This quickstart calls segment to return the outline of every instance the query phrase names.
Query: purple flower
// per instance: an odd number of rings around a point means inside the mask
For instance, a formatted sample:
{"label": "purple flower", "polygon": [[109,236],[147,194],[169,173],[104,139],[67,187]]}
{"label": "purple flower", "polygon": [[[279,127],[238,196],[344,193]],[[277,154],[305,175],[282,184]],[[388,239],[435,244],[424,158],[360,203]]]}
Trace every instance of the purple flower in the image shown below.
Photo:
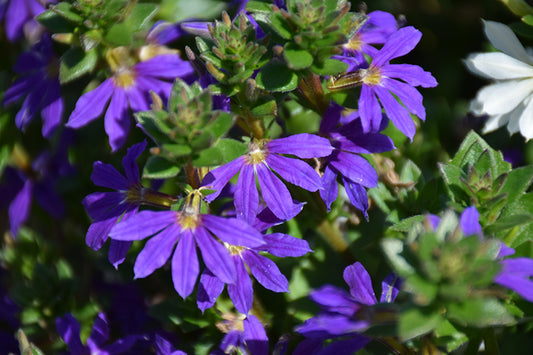
{"label": "purple flower", "polygon": [[0,21],[4,20],[5,24],[6,37],[12,42],[17,41],[24,33],[33,34],[40,25],[34,18],[43,12],[44,12],[46,6],[51,3],[55,3],[57,0],[3,0],[0,4]]}
{"label": "purple flower", "polygon": [[[96,192],[86,196],[82,202],[93,222],[87,231],[86,242],[92,249],[99,250],[107,239],[110,231],[119,220],[123,222],[137,213],[140,205],[159,202],[159,205],[170,205],[172,201],[163,195],[141,185],[138,166],[135,161],[144,150],[146,146],[146,140],[127,149],[127,153],[122,161],[126,176],[121,175],[113,166],[98,161],[93,164],[94,169],[91,178],[96,185],[117,190],[110,192]],[[116,267],[123,262],[128,250],[131,245],[131,241],[123,241],[111,240],[108,257],[110,262]]]}
{"label": "purple flower", "polygon": [[233,316],[226,316],[226,320],[221,324],[219,324],[219,328],[221,328],[227,333],[223,339],[218,349],[213,354],[219,355],[224,354],[237,353],[239,349],[243,354],[264,355],[268,355],[268,338],[262,324],[254,315],[248,314],[244,319]]}
{"label": "purple flower", "polygon": [[186,355],[186,353],[180,350],[176,350],[172,343],[166,339],[166,338],[159,334],[155,334],[154,344],[155,352],[156,350],[156,355]]}
{"label": "purple flower", "polygon": [[73,172],[72,168],[68,161],[67,154],[67,147],[70,141],[64,137],[61,140],[59,145],[53,153],[49,151],[44,151],[31,163],[23,150],[15,148],[14,154],[17,158],[17,169],[9,167],[5,169],[4,174],[5,182],[0,187],[0,194],[3,196],[8,196],[7,201],[12,197],[8,210],[11,234],[13,238],[17,237],[20,226],[28,220],[33,198],[48,213],[52,216],[57,219],[61,218],[65,210],[64,204],[56,190],[58,179]]}
{"label": "purple flower", "polygon": [[[276,233],[263,236],[266,244],[253,248],[225,244],[235,266],[237,278],[233,284],[228,284],[227,291],[235,307],[240,313],[247,314],[252,307],[253,297],[253,290],[252,283],[247,271],[246,265],[258,282],[266,288],[275,292],[288,292],[288,281],[273,261],[259,254],[262,250],[278,257],[296,257],[304,255],[311,250],[306,241],[281,233]],[[224,287],[224,282],[213,275],[209,270],[205,270],[200,279],[197,302],[199,307],[202,311],[213,306]]]}
{"label": "purple flower", "polygon": [[[390,36],[385,44],[375,55],[369,67],[365,69],[359,69],[358,74],[362,84],[361,94],[359,100],[359,112],[363,128],[366,132],[371,131],[378,131],[382,120],[382,105],[387,116],[397,128],[412,140],[415,133],[415,126],[411,118],[410,113],[417,115],[420,119],[425,120],[425,109],[422,103],[422,95],[414,88],[415,86],[434,87],[437,83],[434,77],[419,66],[406,64],[389,64],[390,60],[404,55],[410,52],[420,40],[422,33],[413,27],[409,26],[400,29]],[[398,97],[404,105],[400,104],[394,96]],[[351,58],[347,57],[347,62],[350,63]]]}
{"label": "purple flower", "polygon": [[374,11],[367,14],[368,18],[366,22],[361,27],[357,32],[344,47],[344,54],[353,56],[359,64],[366,62],[364,54],[374,57],[378,51],[373,45],[379,45],[384,44],[391,35],[398,30],[398,23],[392,14],[381,11]]}
{"label": "purple flower", "polygon": [[301,208],[298,203],[294,203],[288,189],[272,170],[279,174],[282,178],[291,183],[310,191],[316,191],[322,188],[320,177],[313,168],[301,160],[284,157],[280,154],[291,154],[301,158],[308,159],[327,156],[332,152],[333,148],[327,139],[310,134],[299,134],[288,137],[271,140],[255,140],[250,143],[248,153],[208,173],[201,184],[216,191],[212,194],[207,196],[206,201],[211,202],[219,195],[221,190],[235,174],[240,173],[234,198],[235,208],[238,216],[250,224],[254,223],[259,207],[259,196],[255,181],[256,175],[258,180],[263,200],[274,215],[283,220],[290,220]]}
{"label": "purple flower", "polygon": [[135,278],[146,277],[165,264],[177,244],[172,260],[172,276],[175,289],[184,299],[193,291],[199,272],[199,263],[196,250],[196,244],[201,252],[204,263],[211,272],[224,283],[233,284],[237,279],[237,272],[234,261],[228,251],[220,241],[230,244],[252,248],[265,244],[262,235],[252,227],[240,220],[232,218],[225,218],[207,214],[200,214],[201,193],[196,189],[187,197],[182,211],[142,211],[113,227],[110,233],[110,237],[115,240],[126,241],[140,240],[153,235],[139,254],[134,265]]}
{"label": "purple flower", "polygon": [[103,313],[99,313],[94,323],[92,331],[87,341],[87,345],[83,345],[80,339],[80,324],[70,313],[56,319],[56,328],[59,334],[67,345],[72,354],[79,355],[102,354],[121,354],[129,350],[139,338],[137,335],[129,335],[108,345],[105,344],[109,339],[109,335],[110,331],[107,319]]}
{"label": "purple flower", "polygon": [[6,92],[3,97],[3,105],[6,106],[25,98],[21,108],[18,112],[15,118],[15,123],[20,130],[24,130],[29,123],[40,110],[43,121],[42,133],[44,137],[49,138],[60,124],[64,108],[63,102],[60,91],[60,84],[58,76],[59,64],[53,53],[51,41],[48,36],[43,36],[40,42],[34,45],[29,52],[24,53],[19,56],[13,69],[20,76]]}
{"label": "purple flower", "polygon": [[[326,285],[310,294],[310,298],[321,306],[323,311],[318,315],[307,320],[303,325],[299,326],[296,330],[307,338],[295,351],[294,354],[318,353],[323,354],[351,354],[365,346],[372,339],[359,334],[371,325],[373,321],[364,316],[364,309],[368,306],[376,305],[378,301],[374,293],[370,276],[366,270],[360,263],[356,263],[347,267],[344,271],[344,279],[350,288],[350,293],[330,285]],[[399,291],[400,280],[391,273],[382,283],[382,291],[379,303],[390,303],[394,301]],[[340,341],[334,342],[322,349],[322,340],[343,337]]]}
{"label": "purple flower", "polygon": [[320,126],[320,133],[329,139],[334,149],[333,153],[322,160],[325,168],[322,178],[323,188],[320,194],[329,212],[332,203],[337,197],[338,193],[337,176],[340,175],[350,202],[367,216],[368,200],[365,188],[376,187],[378,180],[377,173],[370,163],[357,154],[365,154],[385,152],[395,148],[392,140],[388,137],[379,133],[387,125],[387,120],[383,120],[378,132],[364,132],[357,112],[350,114],[350,119],[344,119],[349,122],[339,127],[336,127],[341,120],[341,114],[344,108],[334,103],[327,109]]}
{"label": "purple flower", "polygon": [[178,55],[170,54],[157,56],[129,67],[122,62],[117,64],[112,77],[108,78],[95,89],[81,96],[66,126],[77,129],[98,118],[105,110],[105,130],[108,136],[111,147],[113,151],[117,150],[125,143],[130,125],[130,118],[129,107],[133,112],[149,110],[149,92],[153,91],[161,97],[167,98],[170,92],[173,80],[177,77],[183,77],[192,74],[193,70],[189,63],[180,59]]}

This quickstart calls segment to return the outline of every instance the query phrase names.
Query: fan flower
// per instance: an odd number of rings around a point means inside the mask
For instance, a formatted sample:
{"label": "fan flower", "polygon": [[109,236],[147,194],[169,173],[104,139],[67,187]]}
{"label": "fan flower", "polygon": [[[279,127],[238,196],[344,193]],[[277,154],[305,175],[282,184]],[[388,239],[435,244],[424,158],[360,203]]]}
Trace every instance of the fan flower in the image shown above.
{"label": "fan flower", "polygon": [[60,84],[58,76],[59,68],[59,63],[53,54],[51,41],[49,36],[44,35],[41,40],[33,46],[29,52],[24,53],[19,56],[13,70],[21,76],[8,88],[3,97],[3,105],[6,106],[25,98],[21,108],[16,115],[15,120],[16,126],[23,131],[40,110],[43,121],[42,133],[45,138],[50,138],[53,133],[60,123],[63,115],[64,106],[60,91]]}
{"label": "fan flower", "polygon": [[[140,205],[145,204],[168,207],[173,203],[175,199],[142,186],[140,180],[138,167],[135,161],[146,148],[146,140],[129,148],[122,162],[126,176],[121,175],[113,166],[98,161],[94,163],[91,179],[97,186],[106,187],[117,191],[107,192],[95,192],[85,197],[82,202],[93,222],[87,231],[86,242],[92,249],[99,250],[107,240],[110,230],[119,220],[123,222],[137,213]],[[131,245],[131,241],[123,241],[111,240],[108,257],[110,262],[116,267],[123,262],[128,250]]]}
{"label": "fan flower", "polygon": [[208,173],[202,181],[202,185],[216,191],[212,194],[207,196],[206,200],[210,202],[214,200],[233,176],[240,172],[235,193],[234,200],[237,216],[250,224],[254,223],[259,207],[259,195],[256,187],[255,178],[257,176],[263,200],[274,215],[283,220],[289,220],[302,209],[298,203],[294,203],[288,189],[283,183],[272,171],[278,173],[282,178],[291,183],[310,191],[316,191],[322,188],[320,177],[314,169],[303,161],[282,156],[281,154],[291,154],[301,158],[307,159],[327,156],[332,152],[333,148],[327,139],[310,134],[299,134],[288,137],[271,140],[255,140],[250,143],[248,153]]}
{"label": "fan flower", "polygon": [[495,80],[495,82],[482,88],[477,94],[470,107],[471,111],[478,115],[489,115],[483,130],[485,134],[506,125],[510,135],[518,132],[528,140],[533,138],[533,58],[520,43],[516,36],[509,27],[500,23],[489,21],[484,21],[485,33],[492,45],[501,52],[471,54],[466,60],[466,64],[469,70],[484,78]]}
{"label": "fan flower", "polygon": [[251,248],[257,247],[265,243],[261,234],[252,227],[240,220],[232,218],[225,218],[207,214],[200,214],[201,193],[197,189],[187,196],[183,209],[179,211],[142,211],[113,227],[109,235],[113,240],[126,241],[140,240],[153,235],[139,254],[134,265],[135,278],[146,277],[165,264],[177,244],[172,260],[172,277],[175,288],[179,295],[185,298],[192,293],[199,273],[199,264],[195,244],[199,247],[204,263],[211,273],[225,283],[232,284],[237,280],[237,272],[235,264],[228,251],[220,241],[235,245]]}
{"label": "fan flower", "polygon": [[78,101],[74,110],[69,118],[67,126],[76,129],[86,125],[100,116],[105,110],[105,130],[109,138],[109,142],[113,151],[117,150],[125,143],[130,125],[130,107],[133,112],[149,110],[149,92],[153,91],[161,97],[166,99],[170,92],[173,80],[177,77],[183,78],[192,74],[193,70],[189,63],[180,59],[177,54],[163,54],[130,66],[126,62],[125,48],[116,48],[108,55],[108,59],[114,72],[113,76],[105,80],[95,89],[81,96]]}
{"label": "fan flower", "polygon": [[[228,284],[227,291],[235,307],[240,313],[247,314],[252,307],[253,297],[253,290],[252,283],[247,271],[246,265],[259,283],[269,290],[276,292],[288,292],[288,281],[273,261],[258,253],[262,250],[278,257],[296,257],[304,255],[311,250],[306,241],[281,233],[275,233],[263,236],[266,244],[253,248],[232,245],[225,243],[234,263],[237,274],[236,283]],[[200,279],[197,303],[202,312],[206,309],[212,307],[224,288],[224,283],[206,269]]]}
{"label": "fan flower", "polygon": [[364,63],[366,60],[364,56],[366,54],[373,58],[379,50],[372,45],[383,45],[391,35],[398,30],[398,24],[394,16],[389,13],[381,11],[374,11],[367,14],[367,20],[350,40],[350,41],[343,46],[344,54],[353,56],[357,62]]}
{"label": "fan flower", "polygon": [[56,3],[56,0],[3,0],[0,4],[0,21],[5,21],[5,28],[6,36],[9,41],[13,42],[21,38],[23,34],[27,34],[29,38],[36,32],[42,32],[37,29],[41,27],[35,19],[35,17],[45,11],[45,6],[51,3]]}
{"label": "fan flower", "polygon": [[109,323],[106,317],[103,313],[99,313],[94,323],[92,331],[87,341],[87,345],[83,345],[80,339],[80,324],[70,313],[56,319],[56,328],[60,336],[64,340],[72,354],[80,355],[101,354],[106,354],[111,355],[124,353],[133,347],[135,343],[140,337],[136,335],[129,335],[110,344],[106,345],[110,335]]}
{"label": "fan flower", "polygon": [[367,217],[368,200],[365,188],[376,187],[378,180],[378,176],[372,165],[358,154],[367,154],[384,152],[395,149],[392,139],[378,132],[386,127],[388,120],[384,119],[377,132],[364,132],[358,112],[349,113],[349,118],[343,118],[348,122],[337,128],[338,123],[342,121],[342,112],[344,108],[334,103],[327,108],[320,126],[320,134],[328,138],[335,149],[332,154],[322,159],[322,164],[325,168],[322,178],[323,189],[319,192],[329,212],[332,203],[338,196],[337,175],[341,177],[347,195],[351,203]]}
{"label": "fan flower", "polygon": [[[378,301],[374,293],[370,276],[361,263],[357,262],[345,268],[343,276],[350,289],[349,293],[334,286],[326,285],[310,294],[310,298],[321,306],[323,311],[315,317],[309,319],[295,330],[308,338],[297,347],[294,354],[311,354],[320,352],[320,354],[352,354],[356,351],[363,348],[371,339],[358,333],[369,327],[373,323],[364,314],[365,308],[377,304]],[[382,281],[382,291],[379,303],[392,303],[398,294],[401,281],[394,274],[390,274]],[[322,342],[327,339],[337,338],[342,337],[344,339],[331,343],[322,350]]]}
{"label": "fan flower", "polygon": [[[361,93],[359,98],[358,105],[362,125],[365,132],[378,131],[382,120],[382,106],[387,116],[399,130],[412,140],[416,130],[415,125],[410,116],[410,112],[423,120],[425,119],[425,109],[422,103],[424,97],[414,88],[417,86],[426,87],[435,87],[437,83],[434,77],[417,65],[403,64],[389,64],[390,60],[400,57],[410,52],[421,39],[422,33],[411,26],[399,29],[391,35],[380,50],[376,53],[368,68],[359,68],[353,73],[354,83],[362,85]],[[353,57],[335,56],[353,66]],[[400,99],[403,105],[394,96]]]}

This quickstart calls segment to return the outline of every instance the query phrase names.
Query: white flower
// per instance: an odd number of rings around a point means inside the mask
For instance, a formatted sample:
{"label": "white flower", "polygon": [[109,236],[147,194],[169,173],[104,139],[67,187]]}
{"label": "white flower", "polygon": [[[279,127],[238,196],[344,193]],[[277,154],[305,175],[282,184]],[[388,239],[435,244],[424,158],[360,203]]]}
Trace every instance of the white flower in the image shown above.
{"label": "white flower", "polygon": [[533,138],[533,57],[527,53],[512,30],[504,24],[484,20],[485,32],[492,45],[501,52],[471,54],[466,61],[467,68],[474,73],[486,78],[496,80],[493,84],[483,87],[471,104],[471,111],[478,115],[489,115],[483,130],[484,134],[506,125],[508,130],[511,134],[519,132],[528,140]]}

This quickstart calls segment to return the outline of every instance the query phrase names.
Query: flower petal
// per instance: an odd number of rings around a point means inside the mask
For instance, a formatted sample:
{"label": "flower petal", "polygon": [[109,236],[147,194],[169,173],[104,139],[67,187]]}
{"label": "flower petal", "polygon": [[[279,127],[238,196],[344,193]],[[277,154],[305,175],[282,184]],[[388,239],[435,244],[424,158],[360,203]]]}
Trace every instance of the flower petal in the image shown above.
{"label": "flower petal", "polygon": [[399,292],[403,280],[393,273],[390,273],[382,282],[382,291],[380,299],[380,303],[392,303],[396,298]]}
{"label": "flower petal", "polygon": [[302,133],[300,134],[296,134],[288,137],[275,139],[267,143],[266,145],[268,152],[282,154],[291,154],[300,158],[309,159],[311,158],[328,156],[334,150],[328,139],[312,134]]}
{"label": "flower petal", "polygon": [[285,180],[291,183],[309,191],[316,191],[323,188],[322,187],[320,176],[310,165],[300,160],[288,158],[277,154],[269,154],[266,159],[266,164],[277,173]]}
{"label": "flower petal", "polygon": [[326,206],[328,213],[331,209],[331,205],[336,199],[338,195],[338,191],[337,174],[328,164],[325,169],[324,173],[321,179],[324,188],[319,191],[320,195]]}
{"label": "flower petal", "polygon": [[268,243],[255,249],[262,251],[265,251],[275,256],[280,257],[299,257],[304,255],[309,252],[312,252],[307,241],[302,239],[296,238],[290,235],[281,233],[274,233],[263,236],[266,242]]}
{"label": "flower petal", "polygon": [[80,332],[81,328],[79,323],[71,314],[67,313],[65,316],[56,318],[56,328],[58,333],[68,346],[71,353],[76,354],[84,354],[88,353],[88,348],[82,345],[80,337]]}
{"label": "flower petal", "polygon": [[129,183],[140,182],[139,175],[139,169],[136,160],[144,150],[147,144],[146,140],[143,141],[132,146],[127,149],[127,153],[123,159],[122,164],[125,170],[126,176]]}
{"label": "flower petal", "polygon": [[238,180],[234,196],[234,201],[237,217],[251,225],[252,225],[256,217],[259,205],[259,197],[256,185],[255,173],[252,165],[244,164],[241,170]]}
{"label": "flower petal", "polygon": [[351,298],[349,293],[342,289],[331,285],[324,285],[320,289],[312,291],[309,296],[313,301],[319,304],[322,309],[328,312],[333,312],[345,315],[345,316],[349,317],[353,316],[360,307],[361,306]]}
{"label": "flower petal", "polygon": [[528,54],[512,30],[506,25],[496,22],[483,20],[484,28],[487,37],[495,48],[512,57],[526,63],[533,64],[533,59]]}
{"label": "flower petal", "polygon": [[373,187],[377,185],[378,179],[377,173],[370,163],[360,156],[350,153],[339,151],[336,160],[330,162],[330,165],[336,169],[341,174],[347,179],[351,180],[353,182],[366,187]]}
{"label": "flower petal", "polygon": [[205,264],[209,270],[223,282],[229,284],[234,283],[236,278],[236,272],[234,263],[227,249],[220,243],[203,227],[197,227],[194,231],[196,242],[201,251],[202,257]]}
{"label": "flower petal", "polygon": [[193,292],[199,272],[199,264],[194,237],[189,229],[182,232],[172,260],[172,278],[174,286],[179,295],[184,299],[190,295]]}
{"label": "flower petal", "polygon": [[[172,224],[148,240],[136,259],[134,267],[135,279],[143,278],[153,273],[157,269],[163,266],[169,258],[180,235],[180,227],[176,224]],[[117,225],[123,224],[122,222]],[[133,216],[130,220],[134,218]]]}
{"label": "flower petal", "polygon": [[236,280],[234,284],[228,284],[227,287],[228,294],[230,297],[235,307],[240,313],[247,314],[251,310],[253,302],[253,289],[251,280],[247,272],[243,262],[239,255],[234,255],[236,256],[232,256],[234,263],[236,271]]}
{"label": "flower petal", "polygon": [[364,215],[368,221],[368,216],[367,212],[369,205],[367,193],[365,189],[362,185],[355,183],[343,178],[344,187],[349,199],[353,206],[359,209]]}
{"label": "flower petal", "polygon": [[409,64],[387,64],[381,68],[381,75],[384,77],[395,78],[400,79],[406,82],[410,85],[415,86],[421,86],[425,88],[434,87],[438,84],[436,80],[431,73],[423,70],[420,66]]}
{"label": "flower petal", "polygon": [[202,222],[205,227],[218,238],[225,242],[234,245],[252,248],[265,244],[262,234],[242,220],[232,218],[228,218],[212,215],[202,215]]}
{"label": "flower petal", "polygon": [[501,80],[529,78],[533,76],[533,66],[532,66],[503,53],[495,52],[490,53],[484,53],[472,54],[466,59],[465,63],[470,71],[485,78]]}
{"label": "flower petal", "polygon": [[370,276],[366,270],[361,263],[357,262],[345,268],[343,275],[344,279],[350,288],[350,294],[354,297],[356,301],[366,305],[373,305],[377,303],[377,300],[372,286],[372,282]]}
{"label": "flower petal", "polygon": [[31,207],[32,197],[32,193],[34,185],[30,180],[26,180],[21,190],[17,194],[9,206],[8,215],[9,213],[10,230],[12,237],[15,238],[17,237],[20,226],[25,223],[28,218]]}
{"label": "flower petal", "polygon": [[528,97],[533,91],[533,78],[520,80],[512,80],[499,82],[486,86],[479,90],[473,103],[472,104],[474,111],[485,114],[493,115],[506,113],[511,111],[514,109]]}
{"label": "flower petal", "polygon": [[95,161],[93,165],[93,171],[91,177],[91,179],[95,185],[105,187],[116,190],[127,190],[129,185],[127,179],[115,169],[112,165],[103,163],[99,161]]}
{"label": "flower petal", "polygon": [[373,88],[368,85],[362,85],[361,92],[358,103],[362,126],[364,132],[374,131],[378,131],[382,120],[382,116],[381,107],[375,95]]}
{"label": "flower petal", "polygon": [[119,240],[130,241],[143,239],[160,231],[167,226],[175,224],[177,219],[176,212],[172,211],[152,211],[146,210],[138,213],[127,220],[114,226],[110,232],[109,236],[114,239]]}
{"label": "flower petal", "polygon": [[75,129],[82,127],[100,116],[103,112],[113,93],[114,89],[112,78],[108,78],[94,90],[86,93],[79,98],[66,126]]}
{"label": "flower petal", "polygon": [[260,321],[253,315],[249,314],[243,321],[243,328],[244,326],[243,336],[247,347],[251,354],[258,355],[268,355],[268,338],[264,328]]}
{"label": "flower petal", "polygon": [[111,240],[108,255],[108,261],[117,269],[120,264],[124,262],[126,256],[132,244],[132,241],[125,241]]}
{"label": "flower petal", "polygon": [[482,228],[479,222],[480,215],[475,207],[467,207],[463,212],[460,217],[460,225],[464,235],[466,236],[477,235],[482,235]]}
{"label": "flower petal", "polygon": [[273,261],[263,256],[252,250],[244,250],[241,255],[250,269],[251,272],[258,282],[266,288],[276,292],[289,292],[289,283]]}
{"label": "flower petal", "polygon": [[277,217],[284,220],[288,220],[293,217],[294,205],[289,191],[282,181],[272,173],[270,169],[263,164],[256,164],[256,171],[260,186],[262,196],[266,204]]}
{"label": "flower petal", "polygon": [[89,339],[96,345],[100,347],[105,344],[105,343],[109,338],[109,326],[106,317],[103,313],[99,313],[96,318],[94,322],[93,326]]}
{"label": "flower petal", "polygon": [[533,139],[533,103],[533,99],[529,98],[529,102],[527,104],[525,108],[520,116],[519,121],[520,133],[528,140]]}
{"label": "flower petal", "polygon": [[221,281],[208,270],[210,269],[204,269],[200,279],[197,296],[197,304],[199,309],[203,312],[207,309],[212,307],[215,303],[217,299],[222,292],[225,284]]}
{"label": "flower petal", "polygon": [[375,90],[384,108],[386,113],[389,118],[399,130],[412,140],[416,132],[416,128],[414,123],[411,118],[407,109],[400,104],[392,95],[387,89],[377,86],[376,85]]}
{"label": "flower petal", "polygon": [[220,194],[223,188],[229,181],[234,175],[236,175],[243,166],[245,164],[243,155],[241,156],[211,171],[203,178],[202,182],[202,186],[215,190],[215,192],[205,197],[205,200],[210,203]]}
{"label": "flower petal", "polygon": [[402,56],[410,52],[418,44],[423,34],[418,30],[411,26],[401,28],[390,36],[384,45],[374,58],[371,65],[373,66],[380,67],[392,59]]}
{"label": "flower petal", "polygon": [[122,147],[125,142],[126,141],[130,125],[129,108],[125,91],[119,88],[115,89],[105,116],[104,123],[105,132],[109,137],[109,143],[113,151],[115,151]]}

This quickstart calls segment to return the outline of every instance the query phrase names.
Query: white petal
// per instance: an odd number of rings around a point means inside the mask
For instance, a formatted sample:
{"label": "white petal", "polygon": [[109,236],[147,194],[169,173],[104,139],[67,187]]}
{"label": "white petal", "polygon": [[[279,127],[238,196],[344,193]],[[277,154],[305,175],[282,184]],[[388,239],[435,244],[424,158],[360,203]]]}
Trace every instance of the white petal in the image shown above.
{"label": "white petal", "polygon": [[515,79],[533,77],[533,66],[518,60],[503,53],[494,52],[492,53],[471,54],[465,62],[470,71],[481,76],[492,79]]}
{"label": "white petal", "polygon": [[490,116],[485,123],[485,125],[483,128],[482,132],[483,134],[491,132],[505,125],[509,120],[509,115],[507,114],[505,115],[498,115]]}
{"label": "white petal", "polygon": [[533,64],[533,59],[527,53],[512,30],[507,26],[501,23],[490,21],[483,21],[487,37],[494,47],[508,55],[526,63]]}
{"label": "white petal", "polygon": [[530,99],[522,113],[519,120],[520,132],[527,140],[533,139],[533,100]]}
{"label": "white petal", "polygon": [[472,105],[478,113],[482,113],[490,115],[494,115],[508,113],[514,109],[528,96],[533,92],[533,79],[526,79],[522,80],[511,80],[502,82],[498,82],[484,87],[479,91]]}

